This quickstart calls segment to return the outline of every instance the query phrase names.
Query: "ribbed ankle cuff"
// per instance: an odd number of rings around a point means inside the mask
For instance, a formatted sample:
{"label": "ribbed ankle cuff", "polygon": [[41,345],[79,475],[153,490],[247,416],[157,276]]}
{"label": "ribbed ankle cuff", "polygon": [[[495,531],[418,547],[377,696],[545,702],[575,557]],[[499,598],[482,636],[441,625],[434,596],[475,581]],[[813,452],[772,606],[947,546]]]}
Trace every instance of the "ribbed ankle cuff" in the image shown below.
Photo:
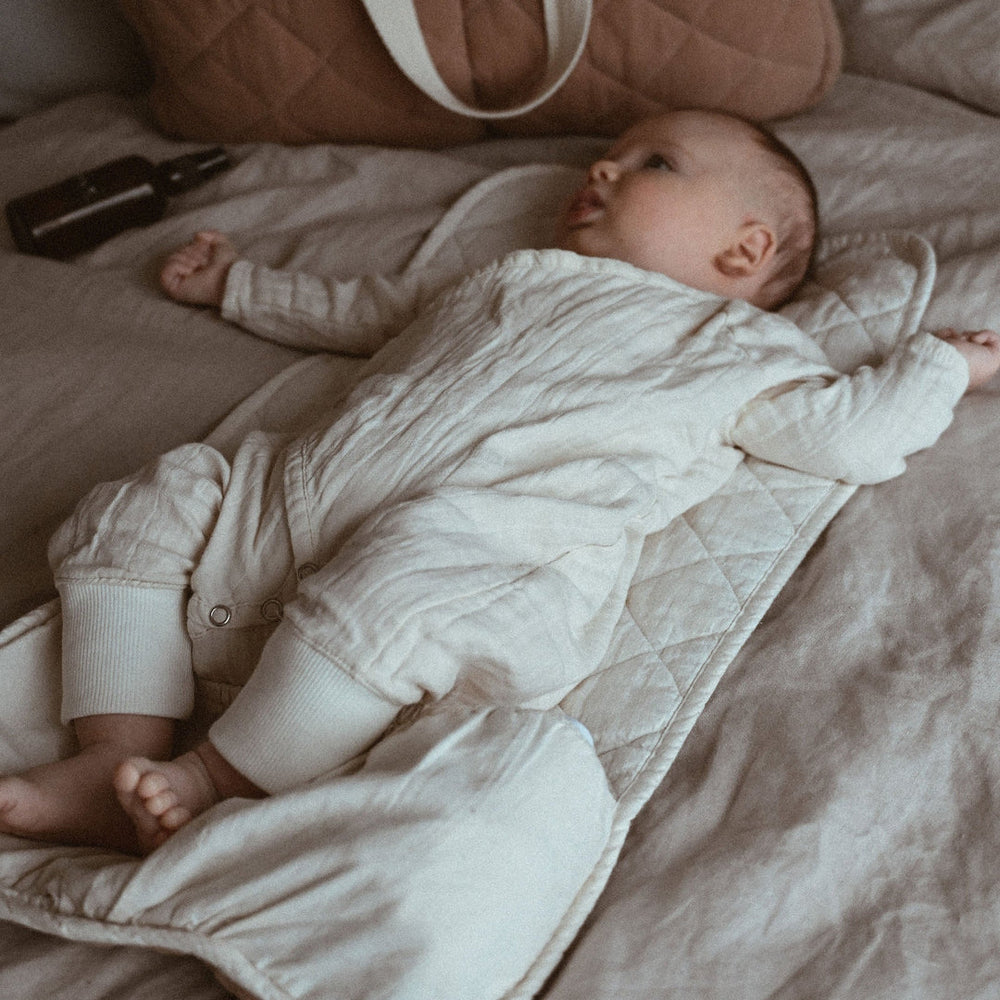
{"label": "ribbed ankle cuff", "polygon": [[62,581],[59,586],[62,602],[63,723],[86,715],[111,714],[136,714],[183,718],[190,714],[195,700],[190,641],[186,629],[186,595],[183,590],[108,583],[75,583]]}
{"label": "ribbed ankle cuff", "polygon": [[350,677],[340,667],[298,639],[291,630],[278,630],[267,644],[256,670],[229,708],[212,727],[208,736],[217,749],[236,769],[265,791],[272,793],[296,786],[335,768],[368,748],[392,722],[401,707],[380,697]]}

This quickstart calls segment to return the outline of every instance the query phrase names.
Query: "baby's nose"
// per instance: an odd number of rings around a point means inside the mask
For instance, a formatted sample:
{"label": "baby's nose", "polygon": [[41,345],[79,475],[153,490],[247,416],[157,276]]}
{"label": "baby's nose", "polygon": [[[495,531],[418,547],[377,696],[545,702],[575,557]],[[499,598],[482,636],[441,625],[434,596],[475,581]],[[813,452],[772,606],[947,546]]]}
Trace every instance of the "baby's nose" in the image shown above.
{"label": "baby's nose", "polygon": [[608,159],[603,159],[597,161],[591,165],[588,176],[591,181],[599,180],[606,182],[613,182],[617,177],[620,171],[618,165],[615,161]]}

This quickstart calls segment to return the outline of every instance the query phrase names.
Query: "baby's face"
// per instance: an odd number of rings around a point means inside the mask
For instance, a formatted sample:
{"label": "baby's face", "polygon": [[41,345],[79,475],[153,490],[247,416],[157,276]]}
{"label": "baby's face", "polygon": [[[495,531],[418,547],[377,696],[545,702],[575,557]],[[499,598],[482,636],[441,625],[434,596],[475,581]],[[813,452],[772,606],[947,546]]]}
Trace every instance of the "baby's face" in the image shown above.
{"label": "baby's face", "polygon": [[645,121],[627,131],[589,171],[586,183],[570,202],[561,219],[557,245],[588,256],[610,257],[668,276],[692,286],[716,291],[714,261],[752,217],[744,188],[753,171],[762,169],[763,153],[744,123],[706,112],[682,111]]}

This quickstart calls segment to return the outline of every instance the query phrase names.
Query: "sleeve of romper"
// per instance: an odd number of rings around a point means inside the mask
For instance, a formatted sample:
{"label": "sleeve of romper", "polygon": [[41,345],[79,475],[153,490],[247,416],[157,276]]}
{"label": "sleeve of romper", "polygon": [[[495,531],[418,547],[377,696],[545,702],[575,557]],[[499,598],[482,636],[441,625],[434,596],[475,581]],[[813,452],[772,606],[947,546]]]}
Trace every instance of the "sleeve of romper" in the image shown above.
{"label": "sleeve of romper", "polygon": [[905,457],[934,444],[952,420],[953,410],[968,385],[968,366],[959,351],[930,333],[921,333],[902,343],[879,365],[861,367],[852,374],[793,383],[756,398],[742,409],[729,433],[729,442],[758,458],[815,475],[856,484],[870,484],[893,478],[905,470]]}
{"label": "sleeve of romper", "polygon": [[410,322],[424,301],[447,283],[444,277],[429,273],[414,274],[408,271],[396,276],[367,275],[345,280],[328,279],[302,273],[277,270],[238,259],[229,270],[221,312],[224,318],[264,338],[296,348],[370,356]]}

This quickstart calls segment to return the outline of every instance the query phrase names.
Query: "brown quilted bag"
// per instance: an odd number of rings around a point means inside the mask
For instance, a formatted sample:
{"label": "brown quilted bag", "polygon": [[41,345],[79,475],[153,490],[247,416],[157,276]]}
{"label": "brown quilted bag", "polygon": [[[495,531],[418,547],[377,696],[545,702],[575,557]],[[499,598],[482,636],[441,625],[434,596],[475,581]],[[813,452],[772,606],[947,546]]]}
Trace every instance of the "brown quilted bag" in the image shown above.
{"label": "brown quilted bag", "polygon": [[[206,141],[355,142],[436,147],[498,135],[579,134],[615,135],[638,118],[672,107],[710,107],[764,120],[788,116],[819,101],[840,72],[841,40],[831,0],[594,0],[585,49],[563,85],[538,107],[517,117],[485,120],[448,110],[424,94],[398,69],[360,0],[119,0],[122,10],[143,38],[156,72],[150,100],[158,123],[169,134]],[[539,0],[414,0],[421,32],[442,80],[460,100],[487,110],[515,104],[536,87],[547,66],[547,37]]]}

